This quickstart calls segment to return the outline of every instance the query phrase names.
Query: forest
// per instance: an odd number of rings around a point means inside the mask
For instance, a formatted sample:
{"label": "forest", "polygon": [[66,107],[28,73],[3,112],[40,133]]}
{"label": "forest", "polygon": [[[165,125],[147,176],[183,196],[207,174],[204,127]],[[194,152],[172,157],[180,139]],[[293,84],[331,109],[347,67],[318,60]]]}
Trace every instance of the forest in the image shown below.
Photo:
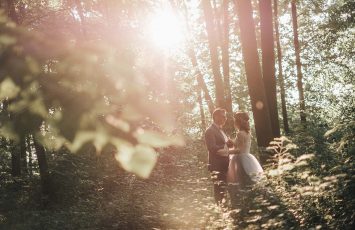
{"label": "forest", "polygon": [[[28,230],[47,229],[347,229],[355,229],[355,86],[355,2],[351,0],[54,0],[0,0],[0,229]],[[238,111],[245,111],[250,117],[251,152],[263,167],[263,178],[255,184],[239,191],[237,199],[230,194],[223,200],[224,205],[216,204],[213,197],[213,181],[208,170],[208,153],[204,133],[214,121],[212,114],[216,108],[225,108],[227,119],[222,131],[230,138],[235,138],[238,132],[232,117]]]}

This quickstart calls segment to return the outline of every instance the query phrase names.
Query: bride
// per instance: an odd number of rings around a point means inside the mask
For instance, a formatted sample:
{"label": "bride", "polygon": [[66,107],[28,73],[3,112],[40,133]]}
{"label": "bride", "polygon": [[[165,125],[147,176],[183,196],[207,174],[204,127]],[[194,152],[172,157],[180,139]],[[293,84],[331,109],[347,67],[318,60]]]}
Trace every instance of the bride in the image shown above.
{"label": "bride", "polygon": [[234,116],[234,124],[237,131],[236,137],[233,142],[234,146],[234,150],[230,150],[230,157],[229,166],[227,174],[227,182],[233,184],[237,183],[242,184],[246,184],[256,182],[261,178],[263,174],[263,170],[260,164],[256,158],[250,152],[251,140],[249,118],[248,114],[244,112],[236,112]]}

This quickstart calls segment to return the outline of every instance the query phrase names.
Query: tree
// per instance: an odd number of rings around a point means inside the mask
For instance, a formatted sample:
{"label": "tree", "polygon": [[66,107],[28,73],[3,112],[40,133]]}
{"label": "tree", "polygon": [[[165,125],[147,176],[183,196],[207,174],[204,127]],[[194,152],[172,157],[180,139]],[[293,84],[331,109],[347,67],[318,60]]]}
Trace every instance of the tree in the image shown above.
{"label": "tree", "polygon": [[254,21],[252,15],[252,8],[250,0],[236,0],[235,2],[240,28],[240,36],[241,40],[243,57],[244,61],[250,98],[253,114],[258,145],[261,146],[266,147],[273,138],[273,136],[270,119],[267,101],[258,56]]}
{"label": "tree", "polygon": [[[215,24],[217,31],[217,38],[218,44],[221,49],[221,58],[224,88],[225,98],[225,108],[229,114],[227,115],[232,115],[232,103],[231,90],[230,79],[229,46],[229,31],[230,27],[229,12],[229,6],[230,0],[223,0],[221,4],[221,10],[217,5],[216,0],[213,0],[214,14]],[[229,123],[232,121],[232,116],[227,121],[226,126],[230,133],[233,128],[233,124]]]}
{"label": "tree", "polygon": [[45,149],[44,148],[38,141],[37,142],[35,136],[33,139],[34,145],[36,152],[40,174],[41,181],[42,187],[42,192],[46,195],[48,195],[53,196],[54,191],[52,185],[52,181],[50,177],[48,166]]}
{"label": "tree", "polygon": [[20,152],[21,160],[21,164],[23,171],[28,172],[27,161],[26,144],[26,140],[25,136],[21,136],[20,139]]}
{"label": "tree", "polygon": [[219,107],[226,108],[224,93],[224,88],[221,74],[220,70],[220,66],[218,58],[217,41],[217,36],[216,29],[214,25],[214,19],[211,5],[210,0],[202,1],[202,6],[205,19],[207,34],[210,54],[211,60],[211,64],[215,86],[216,92],[216,106]]}
{"label": "tree", "polygon": [[225,108],[227,112],[227,119],[226,123],[224,127],[225,132],[230,135],[234,130],[232,98],[231,93],[230,75],[229,46],[229,31],[230,27],[229,22],[230,22],[229,17],[229,6],[230,0],[225,0],[222,2],[220,7],[218,7],[216,0],[213,1],[214,13],[214,24],[216,28],[217,36],[217,44],[221,50],[221,60],[223,77],[224,89],[225,104]]}
{"label": "tree", "polygon": [[286,134],[290,131],[289,129],[287,111],[286,105],[285,86],[283,77],[282,60],[282,55],[280,41],[279,29],[278,16],[278,1],[274,0],[273,4],[274,8],[274,15],[275,35],[276,45],[277,49],[278,69],[278,78],[280,90],[281,104],[282,111],[283,123],[284,130]]}
{"label": "tree", "polygon": [[26,147],[28,154],[28,173],[31,177],[32,175],[33,166],[32,163],[32,152],[31,141],[31,137],[29,134],[26,139],[26,143],[27,147],[26,145],[27,149]]}
{"label": "tree", "polygon": [[268,104],[268,108],[270,113],[270,117],[273,134],[273,137],[280,137],[280,131],[278,115],[277,106],[276,84],[275,71],[275,67],[274,44],[273,32],[272,11],[271,0],[259,0],[260,18],[261,41],[262,59],[262,70],[263,80],[265,88],[265,92]]}
{"label": "tree", "polygon": [[206,125],[206,119],[204,110],[202,102],[202,98],[201,93],[202,95],[202,90],[197,90],[197,93],[199,108],[201,119],[201,126],[202,132],[205,132],[207,126]]}
{"label": "tree", "polygon": [[[189,57],[191,63],[193,67],[197,82],[198,87],[197,88],[197,92],[196,90],[197,95],[200,95],[200,90],[202,90],[204,98],[207,103],[209,112],[211,115],[215,107],[215,106],[211,97],[208,89],[205,82],[202,74],[198,65],[196,55],[194,50],[193,41],[192,37],[191,36],[192,31],[190,27],[189,22],[187,8],[184,1],[183,2],[183,13],[185,21],[186,30],[188,35],[186,39],[187,41],[187,53]],[[172,8],[176,13],[177,15],[178,8],[174,1],[170,0],[170,4]],[[201,114],[201,118],[203,119],[204,115]],[[205,121],[201,120],[202,124]]]}
{"label": "tree", "polygon": [[207,103],[210,114],[212,114],[213,111],[215,107],[212,99],[209,93],[208,89],[204,80],[201,72],[198,66],[196,56],[192,46],[191,48],[191,45],[188,49],[188,54],[192,65],[194,69],[196,74],[196,78],[198,86],[203,92],[204,97]]}
{"label": "tree", "polygon": [[223,3],[223,20],[222,47],[222,60],[223,76],[225,92],[226,102],[226,108],[228,112],[233,112],[232,109],[232,99],[231,94],[230,77],[229,48],[229,26],[230,28],[229,19],[229,0],[224,0]]}
{"label": "tree", "polygon": [[[105,28],[99,19],[95,21],[95,26],[101,25],[104,29],[96,31],[95,38],[84,43],[80,43],[77,39],[78,23],[73,23],[69,30],[62,31],[58,29],[49,32],[42,28],[53,28],[53,20],[42,20],[27,28],[14,26],[6,20],[0,20],[0,29],[6,39],[0,39],[1,60],[0,65],[0,100],[3,105],[8,100],[12,100],[9,110],[17,115],[10,118],[6,116],[0,116],[1,130],[1,136],[15,140],[19,139],[19,135],[32,135],[38,137],[44,132],[43,138],[35,140],[43,174],[46,179],[45,154],[44,147],[57,149],[64,145],[73,152],[78,151],[84,144],[89,143],[93,144],[99,152],[106,146],[110,144],[116,146],[117,151],[116,158],[122,167],[128,171],[134,172],[143,177],[147,177],[153,168],[157,158],[154,148],[167,146],[171,139],[160,133],[146,128],[146,132],[138,132],[138,124],[147,118],[163,127],[171,127],[171,113],[166,105],[157,100],[151,100],[146,97],[151,95],[141,78],[149,79],[145,76],[141,76],[135,69],[135,60],[138,56],[137,45],[144,44],[131,38],[140,30],[130,23],[131,17],[131,4],[122,4],[110,1],[118,7],[117,12],[122,20],[116,21],[116,28],[125,32],[105,37]],[[61,15],[63,20],[73,17],[68,10],[59,10],[55,16]],[[37,129],[43,124],[47,126],[46,130]],[[155,141],[148,141],[148,136],[154,136]],[[47,64],[51,63],[49,72]],[[104,12],[97,15],[103,17]],[[114,40],[117,36],[121,40]],[[128,153],[128,158],[123,156]],[[125,152],[120,150],[126,148]]]}
{"label": "tree", "polygon": [[11,144],[12,145],[10,149],[11,149],[11,153],[12,171],[12,176],[16,177],[21,175],[21,153],[14,143],[12,141]]}
{"label": "tree", "polygon": [[292,22],[293,30],[294,45],[295,51],[296,66],[297,72],[297,85],[299,96],[299,97],[300,119],[302,124],[305,125],[306,121],[306,115],[305,110],[306,112],[305,105],[305,100],[303,86],[302,79],[303,77],[301,68],[300,51],[300,47],[298,37],[298,33],[297,14],[296,1],[292,0],[291,3]]}
{"label": "tree", "polygon": [[223,10],[223,18],[222,22],[223,28],[221,44],[222,56],[222,61],[223,77],[225,96],[225,100],[228,119],[226,123],[226,132],[230,134],[232,133],[234,129],[233,120],[233,114],[232,100],[231,89],[230,78],[230,74],[229,47],[229,28],[230,26],[229,21],[230,23],[229,16],[229,5],[230,1],[228,0],[224,0],[222,4]]}

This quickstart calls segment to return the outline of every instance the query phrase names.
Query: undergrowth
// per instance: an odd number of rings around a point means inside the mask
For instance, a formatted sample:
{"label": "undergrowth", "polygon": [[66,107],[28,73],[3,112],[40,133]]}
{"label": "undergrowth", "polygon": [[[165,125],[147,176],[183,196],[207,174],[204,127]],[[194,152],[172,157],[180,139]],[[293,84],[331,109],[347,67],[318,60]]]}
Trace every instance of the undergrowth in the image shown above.
{"label": "undergrowth", "polygon": [[[186,147],[176,148],[168,148],[160,150],[158,162],[150,178],[144,180],[122,170],[109,151],[102,155],[96,155],[90,148],[82,153],[74,155],[63,150],[52,155],[51,168],[51,176],[55,182],[56,200],[51,200],[41,195],[39,178],[38,174],[12,179],[6,163],[1,167],[0,198],[0,229],[212,229],[351,229],[354,225],[354,170],[350,143],[339,150],[338,140],[342,140],[343,136],[332,137],[335,133],[324,136],[324,132],[298,130],[298,135],[276,139],[273,143],[273,157],[264,167],[266,177],[259,183],[243,190],[239,190],[232,203],[223,208],[215,205],[213,201],[212,185],[206,166],[207,153],[203,141],[188,141]],[[0,156],[6,156],[3,148]],[[228,204],[233,199],[228,199]]]}

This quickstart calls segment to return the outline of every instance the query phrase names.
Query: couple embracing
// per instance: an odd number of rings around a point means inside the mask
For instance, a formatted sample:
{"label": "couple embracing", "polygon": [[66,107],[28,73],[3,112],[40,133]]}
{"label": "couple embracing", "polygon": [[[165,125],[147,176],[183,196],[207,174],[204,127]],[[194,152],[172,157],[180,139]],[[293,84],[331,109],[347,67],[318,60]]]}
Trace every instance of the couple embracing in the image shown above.
{"label": "couple embracing", "polygon": [[226,135],[222,129],[225,124],[227,119],[226,110],[217,107],[212,114],[213,122],[205,132],[205,140],[208,151],[208,168],[211,173],[214,184],[214,196],[216,203],[221,204],[226,195],[227,188],[227,184],[244,186],[245,185],[254,183],[262,175],[263,170],[260,164],[254,156],[250,152],[251,140],[249,120],[248,114],[244,112],[236,112],[234,115],[234,125],[237,130],[236,138],[232,140]]}

